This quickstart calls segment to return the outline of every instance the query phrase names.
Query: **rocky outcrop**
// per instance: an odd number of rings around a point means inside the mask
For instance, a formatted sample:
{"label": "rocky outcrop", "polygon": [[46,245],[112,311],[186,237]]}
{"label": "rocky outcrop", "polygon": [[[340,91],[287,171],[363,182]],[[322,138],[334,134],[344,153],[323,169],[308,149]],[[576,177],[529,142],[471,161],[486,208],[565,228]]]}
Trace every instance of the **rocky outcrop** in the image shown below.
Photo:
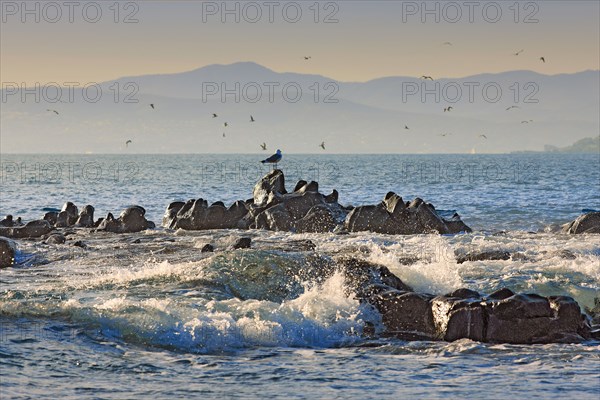
{"label": "rocky outcrop", "polygon": [[407,340],[418,339],[452,341],[465,338],[476,341],[521,344],[544,343],[567,343],[580,342],[591,338],[592,332],[589,319],[582,313],[578,304],[574,299],[564,296],[543,297],[536,294],[516,294],[507,289],[503,289],[486,297],[468,289],[461,289],[443,296],[438,296],[391,289],[371,297],[368,302],[372,304],[381,312],[383,322],[387,329],[387,334]]}
{"label": "rocky outcrop", "polygon": [[146,212],[144,208],[140,206],[131,206],[124,210],[116,220],[110,212],[102,221],[97,228],[98,231],[103,231],[115,233],[130,233],[139,232],[148,229],[152,229],[156,226],[153,222],[146,220],[145,215]]}
{"label": "rocky outcrop", "polygon": [[199,230],[244,228],[243,219],[248,212],[245,202],[241,201],[237,201],[228,208],[221,202],[215,202],[209,206],[206,200],[201,198],[196,200],[190,200],[186,203],[180,202],[171,203],[168,207],[163,218],[163,226],[172,229]]}
{"label": "rocky outcrop", "polygon": [[600,212],[590,212],[580,216],[575,220],[562,226],[562,232],[570,234],[595,233],[596,234],[600,233]]}
{"label": "rocky outcrop", "polygon": [[465,232],[471,232],[470,228],[462,222],[457,214],[450,220],[443,219],[436,211],[433,205],[426,203],[421,199],[417,198],[411,202],[404,202],[402,198],[393,192],[389,192],[381,203],[377,205],[360,206],[353,209],[346,218],[344,224],[346,229],[351,232],[368,231],[386,234],[402,235],[432,233],[447,234]]}
{"label": "rocky outcrop", "polygon": [[13,266],[15,262],[15,258],[17,249],[16,244],[12,241],[6,238],[0,237],[0,268],[7,268]]}
{"label": "rocky outcrop", "polygon": [[47,234],[53,229],[47,221],[43,220],[36,220],[28,223],[23,226],[14,227],[10,228],[4,227],[0,228],[0,236],[11,238],[37,238]]}

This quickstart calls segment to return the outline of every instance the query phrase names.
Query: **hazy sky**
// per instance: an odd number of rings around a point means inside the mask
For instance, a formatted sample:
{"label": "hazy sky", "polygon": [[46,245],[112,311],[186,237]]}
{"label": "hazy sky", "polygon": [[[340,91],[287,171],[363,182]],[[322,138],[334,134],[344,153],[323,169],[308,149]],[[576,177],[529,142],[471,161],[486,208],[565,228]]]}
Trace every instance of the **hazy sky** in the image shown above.
{"label": "hazy sky", "polygon": [[[454,2],[352,1],[320,2],[316,24],[314,1],[291,2],[267,1],[246,2],[152,1],[120,2],[116,8],[113,1],[99,1],[91,5],[79,0],[70,10],[63,0],[52,2],[28,2],[30,14],[25,13],[22,1],[2,1],[2,19],[0,41],[0,72],[2,82],[97,82],[122,76],[186,71],[210,64],[254,61],[280,72],[287,71],[318,74],[346,81],[362,81],[389,75],[457,77],[480,73],[525,69],[551,74],[600,68],[600,1],[551,1],[519,2],[517,14],[513,1],[460,1]],[[224,7],[239,11],[225,16]],[[123,23],[129,14],[137,22]],[[303,14],[296,18],[297,4]],[[103,15],[96,18],[98,4]],[[308,62],[302,58],[306,55],[313,57]],[[329,14],[332,23],[323,22]],[[544,64],[538,59],[542,56],[548,61]],[[452,46],[441,44],[447,41],[452,42]],[[522,49],[520,56],[511,55]],[[434,13],[425,14],[425,7]]]}

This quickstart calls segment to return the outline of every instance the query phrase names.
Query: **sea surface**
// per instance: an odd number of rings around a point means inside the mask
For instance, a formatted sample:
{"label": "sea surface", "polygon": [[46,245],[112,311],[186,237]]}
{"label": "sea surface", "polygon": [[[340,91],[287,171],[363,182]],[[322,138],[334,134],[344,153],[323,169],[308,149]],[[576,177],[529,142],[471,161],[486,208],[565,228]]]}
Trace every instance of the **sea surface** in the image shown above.
{"label": "sea surface", "polygon": [[[285,155],[280,165],[289,191],[299,179],[318,181],[322,193],[338,189],[342,205],[377,204],[391,190],[408,200],[419,196],[445,213],[457,212],[475,232],[461,235],[296,234],[279,232],[226,230],[197,232],[155,230],[126,235],[92,234],[77,229],[65,246],[51,246],[34,240],[20,242],[19,266],[0,271],[0,398],[272,398],[557,398],[599,399],[600,395],[600,343],[533,345],[486,344],[464,340],[453,342],[407,342],[385,337],[379,314],[347,293],[340,273],[324,279],[308,279],[301,272],[314,261],[314,253],[304,249],[300,240],[311,239],[320,257],[354,256],[384,265],[416,290],[440,295],[464,286],[485,294],[506,286],[514,291],[573,296],[584,309],[592,309],[600,297],[600,235],[564,235],[554,228],[577,217],[585,210],[600,210],[600,155],[532,154],[496,155]],[[136,203],[146,208],[148,217],[159,225],[169,202],[199,198],[226,203],[251,198],[254,183],[270,169],[257,161],[269,154],[235,155],[2,155],[1,159],[0,213],[32,220],[70,200],[81,207],[92,203],[99,218]],[[521,255],[517,260],[456,263],[455,252],[498,249]],[[253,249],[232,251],[226,249],[241,235],[253,237]],[[199,252],[204,244],[213,243],[218,251],[212,255]],[[71,240],[83,240],[88,248],[69,246]],[[400,260],[409,258],[417,260],[408,266]]]}

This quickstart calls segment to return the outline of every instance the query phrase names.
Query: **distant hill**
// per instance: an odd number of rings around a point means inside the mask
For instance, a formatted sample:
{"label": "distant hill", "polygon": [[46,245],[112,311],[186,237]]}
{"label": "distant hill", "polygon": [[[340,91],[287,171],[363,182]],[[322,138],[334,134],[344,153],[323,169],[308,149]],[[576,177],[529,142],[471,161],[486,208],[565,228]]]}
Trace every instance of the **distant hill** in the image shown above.
{"label": "distant hill", "polygon": [[545,152],[560,153],[600,153],[600,135],[594,138],[593,137],[580,139],[572,145],[560,148],[555,146],[550,145],[546,145],[544,149]]}
{"label": "distant hill", "polygon": [[[323,152],[319,145],[324,140],[328,153],[504,153],[516,150],[542,150],[547,143],[564,147],[599,130],[600,71],[585,71],[573,74],[544,75],[529,71],[514,71],[452,79],[435,77],[435,82],[412,77],[388,77],[365,82],[340,82],[324,76],[274,71],[250,61],[227,65],[211,65],[183,73],[125,77],[100,84],[103,94],[99,101],[83,101],[96,92],[75,89],[72,102],[65,89],[59,101],[50,101],[53,91],[39,99],[33,94],[0,92],[2,100],[0,111],[0,150],[7,153],[31,152],[58,153],[235,153],[262,152],[258,144],[265,142],[272,149],[280,148],[286,153],[306,153]],[[219,93],[210,96],[208,86]],[[126,140],[132,140],[133,145],[126,147]],[[114,87],[121,88],[115,98]],[[124,101],[130,96],[137,102]],[[250,123],[251,114],[256,122]]]}

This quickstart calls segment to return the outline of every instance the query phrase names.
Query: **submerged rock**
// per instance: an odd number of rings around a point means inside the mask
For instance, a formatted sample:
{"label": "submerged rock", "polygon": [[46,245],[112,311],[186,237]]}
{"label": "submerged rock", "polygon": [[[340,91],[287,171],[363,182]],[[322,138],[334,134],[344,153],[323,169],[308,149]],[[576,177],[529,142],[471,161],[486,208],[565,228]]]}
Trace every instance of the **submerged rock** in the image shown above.
{"label": "submerged rock", "polygon": [[507,251],[495,250],[490,251],[472,252],[464,254],[457,253],[456,263],[460,264],[469,261],[499,260],[508,260],[511,258],[511,254]]}
{"label": "submerged rock", "polygon": [[231,247],[233,249],[249,249],[251,246],[251,238],[249,237],[241,237],[234,242]]}

